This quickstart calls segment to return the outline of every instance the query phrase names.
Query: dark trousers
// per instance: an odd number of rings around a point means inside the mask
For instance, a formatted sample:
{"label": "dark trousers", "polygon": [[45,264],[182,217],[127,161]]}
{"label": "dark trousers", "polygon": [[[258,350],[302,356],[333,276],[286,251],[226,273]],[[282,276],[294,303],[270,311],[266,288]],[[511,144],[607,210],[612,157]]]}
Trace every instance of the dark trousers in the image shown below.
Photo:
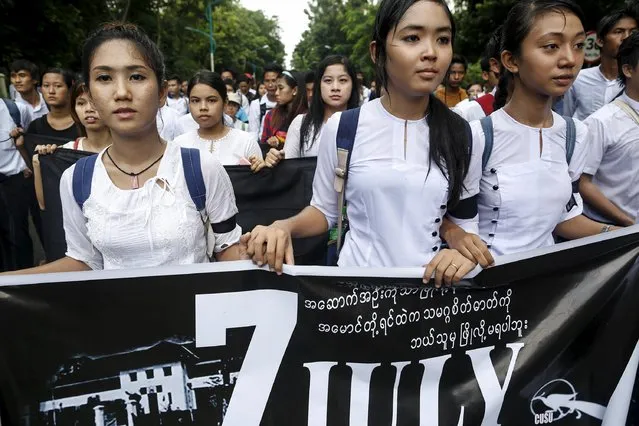
{"label": "dark trousers", "polygon": [[32,267],[34,262],[33,245],[29,231],[29,211],[33,204],[35,196],[33,178],[26,178],[20,173],[8,177],[0,183],[0,245],[2,253],[0,267],[0,271],[9,271]]}

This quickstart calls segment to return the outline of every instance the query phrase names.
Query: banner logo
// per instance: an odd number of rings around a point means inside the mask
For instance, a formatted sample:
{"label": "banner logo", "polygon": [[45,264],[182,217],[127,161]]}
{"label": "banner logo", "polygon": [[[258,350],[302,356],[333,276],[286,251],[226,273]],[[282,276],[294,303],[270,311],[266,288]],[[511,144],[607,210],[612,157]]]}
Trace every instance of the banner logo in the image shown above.
{"label": "banner logo", "polygon": [[603,419],[606,407],[598,404],[579,400],[576,398],[578,394],[571,383],[563,379],[556,379],[547,383],[537,391],[531,400],[530,407],[531,412],[534,416],[535,425],[540,425],[554,423],[570,415],[574,414],[576,419],[580,419],[583,413],[600,420]]}

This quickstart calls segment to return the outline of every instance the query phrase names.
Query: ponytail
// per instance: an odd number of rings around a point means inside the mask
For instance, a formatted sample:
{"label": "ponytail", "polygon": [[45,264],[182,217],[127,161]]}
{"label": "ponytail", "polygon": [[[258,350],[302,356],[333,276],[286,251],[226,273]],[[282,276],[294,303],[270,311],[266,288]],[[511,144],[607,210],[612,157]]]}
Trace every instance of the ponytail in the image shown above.
{"label": "ponytail", "polygon": [[464,187],[463,182],[468,172],[472,143],[468,130],[468,125],[465,120],[451,110],[440,100],[431,94],[429,98],[429,110],[426,120],[429,127],[429,151],[430,161],[435,163],[442,172],[448,181],[449,191],[449,208],[455,207],[459,203]]}
{"label": "ponytail", "polygon": [[494,111],[503,108],[507,102],[509,97],[509,90],[511,85],[513,81],[513,75],[509,70],[505,70],[500,78],[495,95],[495,98],[493,106]]}

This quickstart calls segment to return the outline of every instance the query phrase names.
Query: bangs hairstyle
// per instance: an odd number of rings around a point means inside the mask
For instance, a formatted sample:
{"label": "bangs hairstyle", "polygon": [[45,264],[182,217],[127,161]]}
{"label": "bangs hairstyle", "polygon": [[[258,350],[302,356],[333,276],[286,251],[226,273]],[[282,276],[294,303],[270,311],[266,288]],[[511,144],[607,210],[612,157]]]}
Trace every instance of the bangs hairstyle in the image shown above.
{"label": "bangs hairstyle", "polygon": [[206,70],[203,70],[195,74],[189,81],[187,89],[187,97],[191,98],[190,97],[191,92],[194,86],[198,84],[204,84],[216,90],[225,103],[228,99],[225,82],[221,78],[220,74]]}
{"label": "bangs hairstyle", "polygon": [[596,31],[597,35],[597,38],[603,40],[613,29],[618,23],[620,21],[625,18],[629,18],[633,19],[637,22],[637,17],[636,12],[628,8],[624,8],[615,11],[604,17],[598,22]]}
{"label": "bangs hairstyle", "polygon": [[352,90],[349,98],[347,102],[346,109],[358,108],[360,102],[359,93],[359,84],[354,66],[350,60],[345,56],[341,55],[332,55],[323,59],[319,64],[317,69],[314,73],[314,80],[313,95],[309,110],[302,121],[300,133],[300,152],[304,152],[304,146],[312,147],[316,140],[323,124],[326,107],[321,94],[321,86],[325,71],[330,65],[343,65],[352,82]]}
{"label": "bangs hairstyle", "polygon": [[[463,186],[463,181],[467,174],[470,161],[471,142],[467,122],[451,110],[431,93],[425,119],[429,127],[429,167],[433,162],[447,179],[449,188],[449,207],[454,208],[458,204],[462,194]],[[377,76],[382,87],[388,91],[388,83],[389,77],[386,68],[387,57],[386,42],[388,35],[395,32],[398,24],[410,7],[421,0],[382,0],[376,14],[373,36],[376,46],[375,68]],[[454,42],[456,33],[456,28],[453,16],[444,0],[427,0],[443,8],[449,20],[451,29],[451,47]]]}
{"label": "bangs hairstyle", "polygon": [[76,103],[79,97],[85,94],[89,95],[89,90],[85,83],[81,81],[77,81],[73,86],[71,92],[71,115],[76,126],[83,137],[87,136],[86,130],[77,114],[75,109]]}
{"label": "bangs hairstyle", "polygon": [[623,65],[629,65],[632,69],[636,69],[639,62],[639,32],[635,32],[623,41],[619,48],[617,59],[618,69],[618,81],[625,87],[627,82],[627,78],[623,72]]}
{"label": "bangs hairstyle", "polygon": [[[511,52],[515,58],[520,56],[522,43],[531,31],[537,18],[549,13],[561,13],[565,18],[566,13],[573,14],[583,23],[585,22],[583,11],[573,0],[521,0],[514,5],[510,10],[502,29],[500,55],[505,51]],[[502,108],[506,103],[508,96],[508,90],[514,78],[512,73],[502,67],[502,75],[500,79],[495,97],[494,108],[496,110]]]}
{"label": "bangs hairstyle", "polygon": [[10,72],[14,73],[18,73],[18,72],[23,70],[29,72],[32,79],[38,82],[40,81],[40,77],[39,70],[38,66],[32,62],[24,59],[19,59],[12,62],[10,66]]}
{"label": "bangs hairstyle", "polygon": [[90,67],[96,50],[104,43],[114,40],[122,40],[131,42],[136,48],[138,52],[142,57],[145,63],[155,74],[159,91],[163,86],[165,75],[165,68],[163,55],[157,46],[144,32],[134,24],[117,22],[113,22],[102,25],[90,35],[84,45],[82,53],[82,60],[83,78],[89,88],[90,86]]}
{"label": "bangs hairstyle", "polygon": [[307,113],[308,105],[303,73],[283,71],[278,77],[278,79],[284,79],[287,85],[292,89],[297,88],[297,93],[289,103],[283,106],[279,105],[272,110],[272,127],[280,131],[287,131],[292,121],[297,115]]}
{"label": "bangs hairstyle", "polygon": [[[65,83],[68,89],[72,89],[74,85],[75,79],[75,75],[70,71],[62,68],[54,67],[55,68],[50,68],[45,71],[42,75],[43,80],[46,74],[58,74],[62,76]],[[74,103],[71,104],[74,105]]]}

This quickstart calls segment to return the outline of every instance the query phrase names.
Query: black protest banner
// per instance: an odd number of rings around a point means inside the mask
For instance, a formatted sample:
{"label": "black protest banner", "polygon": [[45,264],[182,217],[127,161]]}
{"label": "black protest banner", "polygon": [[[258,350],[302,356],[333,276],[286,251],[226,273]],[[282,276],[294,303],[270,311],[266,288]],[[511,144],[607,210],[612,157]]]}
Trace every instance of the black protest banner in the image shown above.
{"label": "black protest banner", "polygon": [[[312,196],[312,184],[316,162],[315,158],[284,161],[274,169],[266,168],[254,175],[247,166],[227,166],[226,169],[232,182],[239,211],[238,222],[245,231],[251,230],[257,225],[269,225],[275,221],[293,216],[309,204]],[[63,172],[80,158],[90,153],[80,151],[58,150],[52,155],[40,156],[46,210],[43,214],[45,249],[47,260],[52,261],[64,257],[66,246],[62,224],[62,212],[59,194],[59,183]],[[296,264],[305,265],[325,265],[327,234],[318,237],[293,240],[296,257]]]}
{"label": "black protest banner", "polygon": [[[240,262],[129,271],[106,271],[26,277],[3,277],[0,281],[0,340],[0,392],[3,424],[58,425],[215,425],[234,426],[283,425],[438,425],[598,425],[617,426],[625,424],[639,356],[636,346],[639,336],[639,265],[639,235],[635,229],[568,244],[513,259],[453,288],[439,290],[419,284],[419,270],[292,267],[281,277]],[[526,271],[522,278],[511,271]]]}

